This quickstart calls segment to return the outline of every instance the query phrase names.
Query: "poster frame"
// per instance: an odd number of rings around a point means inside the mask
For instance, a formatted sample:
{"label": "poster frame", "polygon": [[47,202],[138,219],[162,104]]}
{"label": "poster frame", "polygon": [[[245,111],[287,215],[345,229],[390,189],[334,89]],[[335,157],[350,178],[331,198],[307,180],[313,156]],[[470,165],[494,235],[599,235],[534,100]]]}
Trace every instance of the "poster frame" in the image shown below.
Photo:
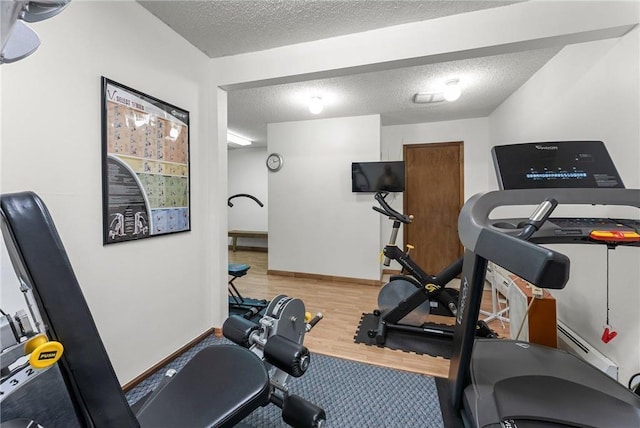
{"label": "poster frame", "polygon": [[[102,189],[103,245],[157,237],[191,231],[191,215],[190,132],[190,114],[187,110],[102,76],[101,85]],[[163,158],[146,157],[146,151],[139,157],[132,156],[131,153],[113,153],[109,151],[110,143],[115,139],[109,131],[117,126],[109,119],[108,108],[110,104],[123,106],[120,108],[145,115],[156,123],[170,123],[172,131],[175,123],[177,129],[186,128],[186,135],[178,137],[182,144],[186,144],[186,164],[179,162],[170,162]],[[124,204],[113,202],[119,198],[110,193],[110,187],[116,189],[109,171],[110,163],[113,167],[115,161],[122,165],[123,170],[128,169],[131,176],[129,183],[136,182],[143,194],[146,208],[146,225],[148,233],[131,233],[131,209],[127,209],[128,213],[128,221],[122,220],[121,234],[116,235],[110,225],[114,221],[112,212]],[[177,192],[181,201],[186,200],[186,205],[178,207],[166,206],[155,207],[150,203],[149,190],[143,186],[139,176],[122,158],[144,163],[145,167],[143,175],[163,177],[162,182],[166,179],[177,177],[178,190],[182,190],[185,183],[182,179],[186,178],[186,190]],[[154,223],[154,215],[166,214],[170,212],[180,217],[180,223],[174,231],[168,227],[164,230]],[[146,168],[148,164],[163,168],[168,165],[180,170],[181,174],[177,176],[162,172],[146,173]],[[163,152],[166,137],[159,138],[156,133],[156,145],[158,140],[162,141]],[[139,223],[136,216],[134,223],[135,232],[145,229],[136,227]],[[135,132],[135,128],[127,132]],[[143,102],[135,103],[136,99]],[[109,92],[109,88],[115,89]]]}

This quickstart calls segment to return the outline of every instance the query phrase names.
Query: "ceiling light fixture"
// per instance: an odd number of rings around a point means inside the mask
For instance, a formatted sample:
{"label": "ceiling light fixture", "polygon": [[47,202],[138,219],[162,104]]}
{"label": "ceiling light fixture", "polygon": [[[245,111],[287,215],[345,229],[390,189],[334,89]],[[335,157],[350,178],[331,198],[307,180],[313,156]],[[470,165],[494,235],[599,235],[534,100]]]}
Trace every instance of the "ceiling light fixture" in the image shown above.
{"label": "ceiling light fixture", "polygon": [[318,97],[313,97],[310,99],[309,106],[309,111],[313,114],[318,114],[322,112],[323,110],[323,103],[322,98]]}
{"label": "ceiling light fixture", "polygon": [[458,79],[453,79],[446,82],[445,88],[443,92],[444,98],[448,101],[454,101],[459,98],[461,94],[461,90]]}
{"label": "ceiling light fixture", "polygon": [[227,134],[227,139],[228,143],[236,144],[242,146],[247,146],[252,144],[252,141],[244,137],[242,137],[233,133],[228,131]]}
{"label": "ceiling light fixture", "polygon": [[442,92],[425,92],[421,93],[416,93],[413,98],[413,102],[417,104],[423,104],[443,102],[444,101],[444,97]]}
{"label": "ceiling light fixture", "polygon": [[23,22],[33,23],[41,21],[52,17],[58,14],[66,7],[70,0],[40,0],[38,1],[1,1],[0,20],[0,28],[2,28],[2,37],[0,37],[0,64],[15,62],[28,56],[34,52],[40,45],[40,39],[36,33]]}

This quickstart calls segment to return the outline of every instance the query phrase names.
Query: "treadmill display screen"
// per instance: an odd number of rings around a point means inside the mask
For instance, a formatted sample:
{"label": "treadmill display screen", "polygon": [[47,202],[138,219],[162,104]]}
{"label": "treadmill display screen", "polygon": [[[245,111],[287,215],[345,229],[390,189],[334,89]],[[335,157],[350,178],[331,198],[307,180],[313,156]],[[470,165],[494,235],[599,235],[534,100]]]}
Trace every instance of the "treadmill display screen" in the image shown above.
{"label": "treadmill display screen", "polygon": [[492,154],[499,183],[501,190],[512,189],[553,188],[624,188],[623,183],[603,142],[599,141],[567,141],[563,142],[552,142],[530,143],[498,146],[492,147]]}

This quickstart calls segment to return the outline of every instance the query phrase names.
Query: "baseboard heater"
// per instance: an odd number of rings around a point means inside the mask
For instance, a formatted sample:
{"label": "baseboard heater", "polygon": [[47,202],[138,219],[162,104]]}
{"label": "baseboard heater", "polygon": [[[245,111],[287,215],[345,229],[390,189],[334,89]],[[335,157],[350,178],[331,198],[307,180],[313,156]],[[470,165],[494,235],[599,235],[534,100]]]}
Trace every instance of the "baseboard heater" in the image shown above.
{"label": "baseboard heater", "polygon": [[618,366],[603,354],[570,329],[563,323],[558,321],[557,325],[558,335],[558,348],[566,351],[581,358],[608,375],[617,381],[618,379]]}

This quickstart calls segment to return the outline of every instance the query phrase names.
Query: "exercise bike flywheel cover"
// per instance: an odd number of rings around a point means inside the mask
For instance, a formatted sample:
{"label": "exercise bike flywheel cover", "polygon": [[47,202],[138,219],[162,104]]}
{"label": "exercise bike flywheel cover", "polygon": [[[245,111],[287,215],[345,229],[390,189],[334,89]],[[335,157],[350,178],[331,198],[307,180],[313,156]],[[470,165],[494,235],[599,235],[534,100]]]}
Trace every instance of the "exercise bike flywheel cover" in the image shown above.
{"label": "exercise bike flywheel cover", "polygon": [[[411,282],[403,279],[395,279],[384,285],[380,290],[378,296],[378,308],[383,315],[396,307],[399,303],[406,299],[417,290],[416,286]],[[426,322],[431,310],[430,300],[427,300],[414,310],[405,316],[400,322],[407,325],[421,326]]]}

